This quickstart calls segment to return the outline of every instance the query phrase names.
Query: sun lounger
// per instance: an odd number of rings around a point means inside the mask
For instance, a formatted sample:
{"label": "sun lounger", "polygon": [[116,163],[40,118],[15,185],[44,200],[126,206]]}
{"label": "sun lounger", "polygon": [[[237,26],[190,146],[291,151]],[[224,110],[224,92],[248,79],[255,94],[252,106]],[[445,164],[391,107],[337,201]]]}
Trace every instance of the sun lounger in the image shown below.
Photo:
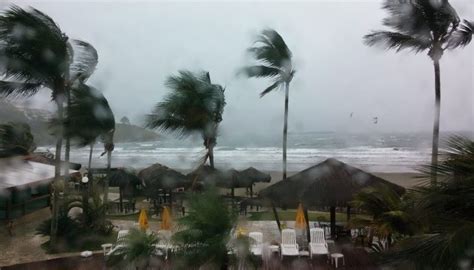
{"label": "sun lounger", "polygon": [[328,246],[326,241],[325,238],[324,230],[321,228],[311,228],[310,231],[310,241],[309,246],[310,256],[312,259],[313,255],[329,255]]}
{"label": "sun lounger", "polygon": [[282,230],[282,241],[280,246],[281,252],[281,258],[283,259],[284,256],[299,256],[299,247],[297,243],[296,242],[296,233],[294,229],[286,229]]}
{"label": "sun lounger", "polygon": [[107,256],[111,254],[116,250],[121,248],[124,247],[125,243],[125,239],[129,232],[129,230],[120,230],[117,235],[117,239],[115,245],[108,251]]}
{"label": "sun lounger", "polygon": [[249,235],[250,240],[252,241],[250,244],[250,250],[252,254],[258,256],[262,256],[263,238],[263,234],[260,232],[250,232]]}

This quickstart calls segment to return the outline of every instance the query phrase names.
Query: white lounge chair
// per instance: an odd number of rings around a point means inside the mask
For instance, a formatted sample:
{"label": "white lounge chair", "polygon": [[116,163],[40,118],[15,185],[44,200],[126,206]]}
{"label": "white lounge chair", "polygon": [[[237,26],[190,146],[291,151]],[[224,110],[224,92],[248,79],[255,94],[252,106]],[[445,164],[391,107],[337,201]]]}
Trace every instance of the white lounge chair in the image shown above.
{"label": "white lounge chair", "polygon": [[260,232],[250,232],[249,235],[250,240],[252,241],[250,244],[250,250],[252,254],[258,256],[262,256],[263,238],[263,234]]}
{"label": "white lounge chair", "polygon": [[168,230],[159,230],[157,233],[158,239],[159,237],[159,242],[155,246],[157,250],[157,255],[161,256],[164,255],[166,260],[168,258],[168,254],[170,249],[173,249],[173,245],[171,243],[172,232]]}
{"label": "white lounge chair", "polygon": [[281,256],[281,260],[285,256],[299,256],[299,247],[297,243],[296,242],[296,233],[294,229],[283,229],[282,232],[282,241],[280,246]]}
{"label": "white lounge chair", "polygon": [[117,239],[115,245],[108,251],[106,255],[110,255],[111,254],[116,250],[123,247],[125,244],[125,239],[129,232],[129,230],[120,230],[117,235]]}
{"label": "white lounge chair", "polygon": [[329,256],[329,252],[327,243],[325,239],[324,229],[320,228],[311,228],[310,231],[310,241],[309,246],[310,258],[312,258],[314,254],[315,255],[324,255]]}

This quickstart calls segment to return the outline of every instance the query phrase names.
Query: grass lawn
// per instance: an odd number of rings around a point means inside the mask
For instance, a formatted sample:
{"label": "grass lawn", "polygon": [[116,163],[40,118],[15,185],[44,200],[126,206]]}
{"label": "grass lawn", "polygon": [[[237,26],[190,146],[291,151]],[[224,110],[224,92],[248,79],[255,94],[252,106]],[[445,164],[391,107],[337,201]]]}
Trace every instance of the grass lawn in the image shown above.
{"label": "grass lawn", "polygon": [[[260,212],[250,212],[249,215],[250,215],[249,220],[255,221],[270,220],[274,220],[274,216],[272,211],[264,211]],[[309,211],[308,216],[310,221],[315,221],[330,222],[330,212],[313,211]],[[296,217],[296,210],[281,210],[277,212],[281,221],[294,221]],[[336,213],[336,221],[346,222],[346,213]],[[352,214],[351,217],[369,218],[367,215],[357,214]]]}

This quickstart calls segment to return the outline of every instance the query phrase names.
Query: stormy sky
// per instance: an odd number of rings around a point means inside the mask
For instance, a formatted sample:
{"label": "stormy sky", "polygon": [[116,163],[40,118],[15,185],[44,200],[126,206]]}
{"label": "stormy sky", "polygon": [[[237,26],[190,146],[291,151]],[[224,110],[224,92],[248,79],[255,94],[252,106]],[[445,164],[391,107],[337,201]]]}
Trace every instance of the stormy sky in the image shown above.
{"label": "stormy sky", "polygon": [[[30,5],[50,15],[71,38],[81,39],[92,43],[99,52],[100,62],[89,83],[103,91],[115,114],[117,121],[126,114],[134,123],[140,124],[143,118],[168,91],[163,84],[165,78],[181,69],[210,71],[212,80],[225,86],[227,103],[221,130],[222,134],[272,134],[279,137],[282,128],[284,95],[281,91],[259,98],[259,94],[270,81],[263,79],[249,79],[235,75],[239,68],[251,62],[246,50],[260,30],[267,27],[274,28],[281,34],[292,51],[297,72],[290,89],[289,131],[401,132],[420,131],[430,132],[432,128],[434,96],[434,78],[432,62],[424,52],[416,55],[409,52],[396,53],[366,46],[362,43],[362,36],[376,29],[384,29],[380,23],[386,12],[380,9],[381,1],[260,1],[188,2],[136,1],[1,1],[4,8],[9,2],[24,6]],[[441,63],[442,85],[442,106],[441,131],[473,130],[474,122],[474,43],[465,48],[445,53]],[[456,8],[461,18],[474,19],[474,6],[471,0],[452,0],[451,4]],[[49,96],[46,92],[30,100],[30,106],[47,107]],[[378,117],[378,124],[373,124],[372,117]]]}

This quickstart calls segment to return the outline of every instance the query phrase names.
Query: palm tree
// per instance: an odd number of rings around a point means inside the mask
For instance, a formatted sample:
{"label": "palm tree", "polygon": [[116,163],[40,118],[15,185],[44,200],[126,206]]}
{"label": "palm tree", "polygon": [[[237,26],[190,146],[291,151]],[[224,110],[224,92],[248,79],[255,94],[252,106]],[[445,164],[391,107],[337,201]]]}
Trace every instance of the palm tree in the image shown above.
{"label": "palm tree", "polygon": [[34,138],[31,132],[30,126],[25,123],[9,123],[5,124],[0,124],[0,158],[9,157],[20,155],[28,155],[33,152],[36,148],[36,144],[34,142]]}
{"label": "palm tree", "polygon": [[[98,63],[98,54],[95,48],[90,44],[86,42],[78,40],[74,40],[70,45],[73,52],[73,61],[70,67],[70,76],[68,86],[73,86],[75,83],[84,84],[93,73]],[[65,152],[65,161],[67,165],[70,160],[70,137],[66,135]],[[71,107],[71,88],[67,93],[67,108]],[[66,179],[69,175],[69,167],[68,165],[64,167]],[[68,114],[65,116],[68,117]]]}
{"label": "palm tree", "polygon": [[[115,124],[114,115],[106,99],[98,90],[83,83],[75,83],[71,88],[71,99],[64,122],[64,137],[75,140],[79,147],[90,146],[88,169],[91,170],[93,147],[98,138],[114,130]],[[90,181],[91,190],[94,181]]]}
{"label": "palm tree", "polygon": [[[62,122],[64,110],[64,104],[68,91],[68,83],[70,79],[70,69],[73,62],[73,50],[68,38],[51,18],[37,9],[25,10],[15,5],[0,15],[0,54],[3,59],[0,71],[4,78],[0,83],[0,97],[25,97],[34,95],[42,88],[49,88],[52,93],[52,100],[57,104],[57,119]],[[56,131],[55,178],[53,185],[53,214],[51,241],[54,245],[56,239],[58,210],[57,203],[62,186],[60,178],[61,153],[62,145],[62,129]]]}
{"label": "palm tree", "polygon": [[202,266],[220,266],[221,269],[227,269],[226,264],[228,263],[227,256],[227,244],[229,240],[231,231],[236,218],[219,195],[213,188],[200,194],[193,193],[189,194],[189,214],[181,218],[178,222],[184,229],[178,232],[173,236],[173,240],[176,241],[178,254],[183,256],[183,258],[188,265],[188,267],[195,268]]}
{"label": "palm tree", "polygon": [[[436,167],[438,160],[440,108],[441,96],[440,61],[443,54],[446,49],[453,49],[467,45],[470,41],[472,36],[472,24],[466,21],[462,27],[458,29],[460,20],[456,12],[447,0],[432,1],[428,0],[394,1],[386,0],[382,8],[387,10],[389,15],[382,23],[395,31],[375,31],[363,37],[367,46],[381,45],[388,49],[394,49],[398,52],[405,49],[413,50],[416,53],[428,51],[428,55],[433,62],[435,75],[435,113],[433,129],[432,152],[432,165]],[[432,182],[436,184],[436,178],[433,172]]]}
{"label": "palm tree", "polygon": [[411,261],[421,268],[429,266],[433,269],[464,269],[457,264],[466,259],[472,261],[473,257],[472,251],[474,247],[474,203],[474,141],[463,137],[456,136],[450,138],[447,142],[447,151],[440,156],[444,157],[439,165],[434,166],[430,165],[423,170],[427,179],[431,178],[432,170],[436,172],[440,179],[439,185],[425,185],[415,189],[417,195],[414,207],[417,219],[427,224],[427,230],[422,234],[404,241],[400,246],[401,251],[391,255],[392,259],[400,261]]}
{"label": "palm tree", "polygon": [[107,258],[107,265],[112,266],[119,266],[121,265],[127,267],[134,266],[135,269],[149,269],[151,257],[156,254],[156,249],[155,245],[158,243],[159,239],[156,234],[152,233],[150,234],[146,232],[136,229],[131,229],[125,238],[123,243],[115,248]]}
{"label": "palm tree", "polygon": [[354,199],[351,204],[354,207],[363,210],[371,216],[371,220],[359,217],[351,219],[351,224],[358,227],[364,226],[368,226],[374,229],[378,236],[386,238],[389,246],[391,244],[394,234],[401,235],[413,235],[416,231],[418,227],[413,217],[412,217],[410,201],[407,196],[401,196],[391,189],[384,185],[377,185],[379,186],[367,187],[354,196]]}
{"label": "palm tree", "polygon": [[249,77],[253,77],[258,78],[263,77],[272,79],[273,83],[263,91],[261,92],[260,97],[262,97],[267,94],[276,89],[284,87],[285,91],[285,107],[283,134],[283,180],[286,180],[287,174],[287,132],[288,114],[289,92],[289,85],[292,80],[295,73],[292,62],[292,53],[279,33],[272,29],[268,29],[261,32],[261,33],[255,42],[255,46],[248,49],[258,63],[256,65],[243,68],[243,72]]}
{"label": "palm tree", "polygon": [[157,104],[155,110],[146,118],[146,126],[149,128],[158,128],[164,131],[168,131],[175,132],[178,136],[183,137],[188,136],[194,133],[200,133],[204,141],[204,145],[207,150],[203,163],[209,159],[210,165],[214,169],[214,155],[213,150],[216,144],[218,125],[222,120],[222,116],[225,104],[224,88],[220,85],[211,83],[209,72],[193,73],[189,71],[180,71],[178,75],[169,77],[166,82],[166,86],[173,91],[165,97],[164,101]]}

